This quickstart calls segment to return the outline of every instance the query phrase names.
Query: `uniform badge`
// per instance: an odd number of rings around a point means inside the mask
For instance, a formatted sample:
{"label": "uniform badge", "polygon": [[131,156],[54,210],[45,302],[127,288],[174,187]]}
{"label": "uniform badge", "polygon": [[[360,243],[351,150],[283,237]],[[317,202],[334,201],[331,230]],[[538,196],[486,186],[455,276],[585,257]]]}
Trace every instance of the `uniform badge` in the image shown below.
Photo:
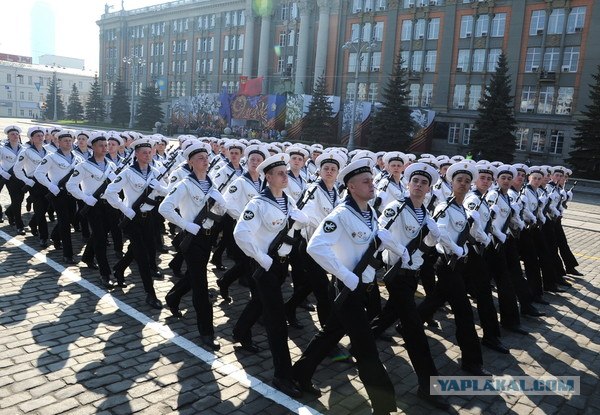
{"label": "uniform badge", "polygon": [[250,220],[254,218],[254,213],[251,211],[248,210],[243,213],[243,219],[246,220]]}
{"label": "uniform badge", "polygon": [[73,174],[71,175],[74,177],[78,176],[79,175],[79,171],[78,170],[74,170]]}
{"label": "uniform badge", "polygon": [[170,191],[169,195],[173,194],[178,189],[175,187]]}
{"label": "uniform badge", "polygon": [[390,218],[394,216],[395,212],[392,208],[387,208],[389,209],[385,209],[384,214],[385,217]]}
{"label": "uniform badge", "polygon": [[337,224],[336,226],[335,222],[331,221],[327,220],[329,221],[325,221],[323,225],[323,229],[325,233],[329,233],[334,232],[337,228]]}
{"label": "uniform badge", "polygon": [[177,177],[176,176],[172,176],[174,177],[171,177],[171,182],[176,182],[177,181]]}
{"label": "uniform badge", "polygon": [[445,212],[441,212],[439,217],[442,218],[446,217],[446,213]]}
{"label": "uniform badge", "polygon": [[468,205],[468,209],[470,210],[474,210],[476,207],[477,206],[475,202],[470,202]]}
{"label": "uniform badge", "polygon": [[490,207],[494,205],[494,202],[491,200],[488,201],[488,206],[490,206]]}
{"label": "uniform badge", "polygon": [[122,180],[122,176],[118,176],[114,181],[114,183],[117,183],[121,181]]}
{"label": "uniform badge", "polygon": [[232,185],[231,187],[230,185],[229,192],[230,193],[235,193],[237,191],[237,187]]}
{"label": "uniform badge", "polygon": [[24,160],[24,156],[22,154],[20,157],[19,155],[18,161],[20,161]]}
{"label": "uniform badge", "polygon": [[42,159],[41,163],[42,165],[47,163],[48,161],[48,160],[44,158],[45,159]]}

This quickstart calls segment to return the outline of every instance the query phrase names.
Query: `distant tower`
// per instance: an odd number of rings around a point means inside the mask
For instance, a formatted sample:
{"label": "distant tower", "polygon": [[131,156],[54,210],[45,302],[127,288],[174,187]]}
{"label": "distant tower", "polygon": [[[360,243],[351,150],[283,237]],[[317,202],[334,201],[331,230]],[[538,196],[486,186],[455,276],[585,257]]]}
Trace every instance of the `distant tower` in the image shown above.
{"label": "distant tower", "polygon": [[55,25],[56,25],[54,9],[47,1],[39,0],[33,4],[31,11],[31,53],[36,64],[40,55],[49,54],[56,54],[55,40],[56,36]]}

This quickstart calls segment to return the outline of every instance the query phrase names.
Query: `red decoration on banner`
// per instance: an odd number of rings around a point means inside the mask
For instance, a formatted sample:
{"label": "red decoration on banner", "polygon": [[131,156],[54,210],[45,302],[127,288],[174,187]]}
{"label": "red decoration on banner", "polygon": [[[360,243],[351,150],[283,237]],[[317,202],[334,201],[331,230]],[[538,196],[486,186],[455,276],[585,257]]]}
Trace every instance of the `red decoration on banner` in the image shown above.
{"label": "red decoration on banner", "polygon": [[263,77],[253,78],[255,79],[250,79],[246,76],[240,76],[240,85],[238,95],[252,96],[261,95],[262,89]]}

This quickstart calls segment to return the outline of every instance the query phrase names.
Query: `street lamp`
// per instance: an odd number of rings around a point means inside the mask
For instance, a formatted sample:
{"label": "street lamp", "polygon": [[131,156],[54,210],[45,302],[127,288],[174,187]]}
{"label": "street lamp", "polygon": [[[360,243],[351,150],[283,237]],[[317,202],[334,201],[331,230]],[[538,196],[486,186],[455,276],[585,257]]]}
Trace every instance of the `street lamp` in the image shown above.
{"label": "street lamp", "polygon": [[[122,62],[130,66],[131,88],[130,116],[129,124],[129,128],[132,129],[134,121],[134,82],[139,74],[139,68],[145,65],[146,62],[145,59],[135,56],[131,57],[123,57]],[[134,67],[131,65],[135,65],[135,75],[134,72]]]}
{"label": "street lamp", "polygon": [[20,80],[24,78],[24,75],[20,74],[16,74],[16,68],[15,71],[15,117],[19,117],[19,103],[20,99],[18,95],[18,85]]}
{"label": "street lamp", "polygon": [[355,121],[357,102],[359,68],[362,60],[361,56],[363,52],[371,52],[377,45],[373,42],[366,42],[359,39],[352,39],[351,41],[347,41],[342,47],[343,50],[348,50],[356,53],[356,58],[354,82],[354,94],[351,115],[350,133],[347,148],[350,151],[355,149],[355,140],[354,136],[355,126]]}

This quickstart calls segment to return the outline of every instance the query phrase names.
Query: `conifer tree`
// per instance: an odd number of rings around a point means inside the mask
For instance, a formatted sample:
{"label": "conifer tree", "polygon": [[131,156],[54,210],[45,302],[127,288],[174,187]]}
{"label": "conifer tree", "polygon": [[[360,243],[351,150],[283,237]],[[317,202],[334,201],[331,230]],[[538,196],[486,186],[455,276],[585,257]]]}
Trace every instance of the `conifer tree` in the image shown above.
{"label": "conifer tree", "polygon": [[318,78],[313,90],[311,103],[309,104],[308,111],[304,119],[302,129],[302,134],[303,140],[319,143],[331,143],[337,141],[337,135],[333,128],[333,109],[331,103],[328,98],[326,88],[326,84],[323,74]]}
{"label": "conifer tree", "polygon": [[137,125],[139,129],[151,130],[157,121],[163,121],[164,113],[161,108],[161,102],[159,90],[153,86],[147,86],[142,90],[141,97],[139,104],[139,110],[137,116]]}
{"label": "conifer tree", "polygon": [[73,83],[72,88],[71,95],[70,93],[67,109],[67,117],[71,120],[78,121],[83,120],[84,113],[84,109],[80,99],[79,92],[77,87],[75,83]]}
{"label": "conifer tree", "polygon": [[104,121],[105,115],[105,111],[104,104],[102,96],[102,91],[97,76],[95,76],[86,105],[86,116],[88,121],[96,122],[100,122]]}
{"label": "conifer tree", "polygon": [[[58,79],[54,77],[50,79],[48,87],[48,92],[46,98],[46,108],[44,116],[47,119],[53,120],[55,113],[54,109],[55,97],[56,92],[56,119],[65,119],[65,107],[62,99],[60,86],[58,84]],[[55,82],[57,83],[55,88]]]}
{"label": "conifer tree", "polygon": [[130,117],[130,103],[127,91],[127,89],[121,79],[119,78],[116,82],[113,96],[111,102],[111,112],[110,116],[112,123],[120,125],[122,127],[129,123]]}

